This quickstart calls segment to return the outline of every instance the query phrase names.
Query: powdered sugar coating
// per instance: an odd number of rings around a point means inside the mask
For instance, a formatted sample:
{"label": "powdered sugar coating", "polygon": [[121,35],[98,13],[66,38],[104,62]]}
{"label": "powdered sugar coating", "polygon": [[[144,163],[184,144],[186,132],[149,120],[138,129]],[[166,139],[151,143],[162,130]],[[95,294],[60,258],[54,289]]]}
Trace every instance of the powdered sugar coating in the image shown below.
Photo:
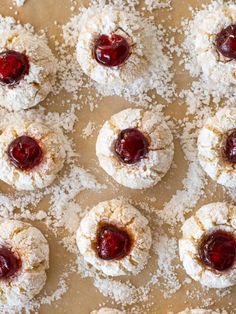
{"label": "powdered sugar coating", "polygon": [[[102,9],[92,10],[88,10],[86,20],[83,27],[80,32],[77,47],[77,59],[81,66],[84,72],[94,80],[101,84],[116,85],[114,84],[125,85],[131,83],[142,75],[146,70],[148,66],[148,62],[145,56],[143,56],[143,41],[146,40],[144,30],[140,31],[139,25],[141,24],[137,17],[131,13],[129,13],[115,9],[111,6],[106,6]],[[92,55],[93,44],[97,37],[102,34],[109,35],[114,33],[122,35],[133,46],[131,55],[127,62],[121,66],[115,68],[111,68],[100,65]]]}
{"label": "powdered sugar coating", "polygon": [[234,165],[226,161],[222,156],[222,144],[228,132],[235,129],[236,125],[236,107],[229,108],[225,107],[217,112],[215,116],[208,119],[200,132],[198,140],[198,155],[200,163],[202,167],[210,177],[218,183],[228,187],[236,187],[236,171]]}
{"label": "powdered sugar coating", "polygon": [[[137,209],[127,202],[122,200],[114,199],[113,200],[102,202],[95,206],[82,220],[76,236],[78,248],[85,260],[97,269],[110,276],[117,276],[135,274],[139,273],[144,267],[149,257],[149,251],[152,242],[151,233],[147,220]],[[108,223],[113,223],[126,228],[133,238],[133,245],[129,254],[121,260],[103,260],[98,257],[92,245],[96,239],[97,231],[99,222],[103,222],[104,221]]]}
{"label": "powdered sugar coating", "polygon": [[35,106],[46,98],[46,97],[51,91],[57,69],[57,61],[53,55],[44,38],[34,34],[32,30],[25,26],[17,25],[14,19],[9,17],[5,18],[0,15],[0,52],[8,50],[13,50],[21,53],[25,53],[28,58],[29,58],[30,66],[29,74],[25,75],[23,79],[14,88],[10,88],[6,85],[0,84],[0,106],[1,106],[9,110],[14,110],[16,111],[29,108]]}
{"label": "powdered sugar coating", "polygon": [[[51,184],[54,180],[58,172],[62,169],[65,158],[65,151],[59,131],[56,132],[47,125],[42,123],[25,120],[8,126],[0,136],[0,166],[1,170],[0,175],[1,180],[13,186],[18,190],[34,190],[39,188],[43,188]],[[41,163],[31,170],[23,171],[14,167],[9,160],[7,152],[9,144],[18,137],[23,135],[27,135],[37,140],[43,152],[43,159]]]}
{"label": "powdered sugar coating", "polygon": [[93,311],[89,314],[125,314],[125,312],[115,309],[111,308],[107,308],[103,307],[104,308],[99,308],[101,309]]}
{"label": "powdered sugar coating", "polygon": [[[126,10],[121,10],[120,7],[111,5],[99,6],[94,5],[83,11],[77,26],[79,30],[77,46],[77,59],[84,73],[99,84],[101,89],[106,89],[109,94],[128,94],[137,95],[145,91],[156,88],[156,90],[160,95],[169,97],[172,93],[168,87],[171,77],[169,68],[172,63],[167,56],[162,53],[162,45],[155,34],[158,34],[156,27],[148,19],[141,17],[138,12]],[[98,63],[94,57],[92,51],[94,42],[98,36],[103,34],[108,35],[116,33],[120,35],[126,39],[131,46],[131,56],[122,66],[109,68]]]}
{"label": "powdered sugar coating", "polygon": [[193,22],[191,24],[188,34],[188,44],[189,52],[192,58],[191,62],[195,62],[195,66],[190,67],[189,70],[195,75],[203,72],[205,79],[215,81],[213,82],[219,83],[223,86],[236,85],[236,60],[230,60],[219,53],[216,48],[215,44],[216,36],[220,31],[228,26],[236,23],[236,5],[231,3],[223,3],[219,1],[214,1],[208,6],[198,12],[194,18]]}
{"label": "powdered sugar coating", "polygon": [[236,264],[232,266],[229,270],[222,272],[213,271],[209,268],[204,266],[199,259],[198,246],[203,235],[207,234],[215,230],[223,230],[231,233],[236,236],[236,207],[227,203],[219,202],[217,203],[210,203],[200,208],[194,216],[186,220],[182,228],[183,235],[179,242],[179,250],[180,258],[187,273],[191,277],[195,280],[200,282],[203,285],[212,288],[225,288],[236,284]]}
{"label": "powdered sugar coating", "polygon": [[11,278],[7,280],[0,280],[0,304],[2,305],[17,306],[25,303],[31,299],[41,291],[46,281],[46,271],[49,267],[49,247],[47,241],[41,232],[36,228],[27,223],[15,220],[2,220],[0,223],[0,246],[7,246],[17,253],[21,259],[22,263],[21,269]]}
{"label": "powdered sugar coating", "polygon": [[[133,189],[143,189],[151,187],[158,183],[170,168],[174,152],[173,137],[169,128],[159,113],[151,111],[147,111],[142,109],[133,109],[129,108],[114,115],[104,124],[98,135],[96,146],[96,153],[101,167],[120,184]],[[148,136],[150,140],[149,152],[146,158],[144,158],[136,164],[123,164],[114,152],[114,143],[121,131],[129,128],[136,128]]]}

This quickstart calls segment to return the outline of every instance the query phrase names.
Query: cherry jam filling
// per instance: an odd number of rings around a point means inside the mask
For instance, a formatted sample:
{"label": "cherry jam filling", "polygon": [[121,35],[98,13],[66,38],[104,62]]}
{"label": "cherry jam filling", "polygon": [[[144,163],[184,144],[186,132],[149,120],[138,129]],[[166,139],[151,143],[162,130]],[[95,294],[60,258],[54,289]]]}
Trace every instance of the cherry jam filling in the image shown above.
{"label": "cherry jam filling", "polygon": [[17,138],[9,145],[8,150],[8,157],[11,163],[17,168],[21,170],[30,170],[39,165],[41,162],[43,158],[43,152],[40,146],[36,140],[31,137],[24,135]]}
{"label": "cherry jam filling", "polygon": [[122,162],[129,164],[134,164],[138,162],[142,159],[146,157],[149,151],[149,142],[142,132],[135,128],[129,128],[124,130],[119,134],[118,138],[115,143],[115,152]]}
{"label": "cherry jam filling", "polygon": [[30,66],[28,57],[25,54],[10,50],[0,53],[0,82],[4,85],[13,86],[17,84],[23,79],[25,75],[29,74],[29,72]]}
{"label": "cherry jam filling", "polygon": [[98,63],[108,67],[111,67],[120,66],[125,63],[126,60],[130,57],[131,53],[131,48],[128,42],[125,38],[120,35],[116,34],[113,34],[109,36],[103,34],[98,37],[95,41],[94,45],[93,52],[94,57]]}
{"label": "cherry jam filling", "polygon": [[236,129],[234,129],[226,136],[222,146],[222,152],[224,159],[225,159],[229,162],[233,164],[235,164],[236,162]]}
{"label": "cherry jam filling", "polygon": [[106,260],[115,260],[122,259],[130,253],[132,245],[132,240],[130,235],[124,228],[120,228],[112,224],[102,223],[101,224],[98,229],[97,233],[97,237],[95,247],[96,252],[99,258]]}
{"label": "cherry jam filling", "polygon": [[204,236],[199,247],[199,256],[202,263],[208,267],[214,270],[222,272],[231,268],[234,264],[236,260],[236,242],[235,238],[231,233],[219,230],[211,233],[211,234]]}
{"label": "cherry jam filling", "polygon": [[236,59],[236,25],[231,25],[222,30],[217,34],[215,43],[216,47],[220,54],[222,54],[224,57],[232,59]]}
{"label": "cherry jam filling", "polygon": [[0,247],[0,279],[8,279],[8,278],[13,276],[16,272],[18,272],[21,267],[21,263],[22,265],[20,258],[8,248],[4,247]]}

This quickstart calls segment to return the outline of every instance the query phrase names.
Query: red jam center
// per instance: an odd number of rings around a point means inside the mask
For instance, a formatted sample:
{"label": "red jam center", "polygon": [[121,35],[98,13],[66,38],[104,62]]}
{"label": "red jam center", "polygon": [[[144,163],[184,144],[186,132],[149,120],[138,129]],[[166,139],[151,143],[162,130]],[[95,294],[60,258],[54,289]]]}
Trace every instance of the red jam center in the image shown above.
{"label": "red jam center", "polygon": [[232,59],[236,59],[236,25],[230,25],[217,34],[216,39],[216,47],[219,52],[225,57]]}
{"label": "red jam center", "polygon": [[0,54],[0,82],[5,85],[13,86],[23,79],[25,75],[29,74],[30,65],[29,62],[28,58],[25,54],[14,51],[8,50],[10,51],[5,51],[1,53]]}
{"label": "red jam center", "polygon": [[105,35],[102,35],[96,39],[95,43],[94,44],[94,56],[97,62],[105,66],[110,67],[119,66],[123,64],[129,57],[131,55],[131,51],[130,46],[126,39],[125,38],[121,36],[116,34],[113,34],[109,36]]}
{"label": "red jam center", "polygon": [[23,170],[30,170],[32,169],[41,163],[43,157],[43,153],[41,148],[36,140],[28,136],[23,135],[17,138],[9,145],[8,150],[8,156],[11,163],[17,168]]}
{"label": "red jam center", "polygon": [[201,244],[199,248],[199,253],[201,261],[207,266],[217,271],[224,271],[230,269],[234,264],[236,260],[236,241],[233,235],[227,232],[218,230],[204,237]]}
{"label": "red jam center", "polygon": [[98,257],[104,260],[108,260],[121,259],[128,255],[131,249],[132,243],[131,237],[125,229],[119,228],[114,225],[110,224],[102,224],[97,233],[96,250]]}
{"label": "red jam center", "polygon": [[129,164],[133,164],[138,162],[142,159],[146,157],[149,151],[149,143],[147,138],[137,129],[133,128],[123,130],[119,135],[118,138],[115,143],[115,151],[119,158],[125,163]]}
{"label": "red jam center", "polygon": [[21,261],[19,257],[9,249],[4,247],[1,247],[0,250],[0,279],[6,279],[14,275],[21,267]]}
{"label": "red jam center", "polygon": [[225,141],[222,150],[223,148],[223,154],[226,159],[231,163],[235,164],[236,162],[236,130],[233,130],[227,137]]}

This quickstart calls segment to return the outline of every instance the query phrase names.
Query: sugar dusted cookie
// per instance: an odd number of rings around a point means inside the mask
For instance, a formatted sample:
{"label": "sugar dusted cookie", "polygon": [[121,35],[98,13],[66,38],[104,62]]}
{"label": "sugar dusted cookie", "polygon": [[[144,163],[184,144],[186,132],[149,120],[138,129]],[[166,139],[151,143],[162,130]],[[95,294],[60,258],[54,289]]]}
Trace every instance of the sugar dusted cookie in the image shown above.
{"label": "sugar dusted cookie", "polygon": [[185,222],[182,228],[183,234],[182,238],[179,242],[179,248],[180,258],[188,275],[205,286],[212,288],[224,288],[232,286],[236,284],[236,207],[233,205],[218,202],[205,205],[197,211],[197,213]]}
{"label": "sugar dusted cookie", "polygon": [[154,25],[148,19],[143,17],[136,12],[128,10],[121,10],[119,6],[115,5],[94,5],[84,11],[77,26],[79,30],[77,46],[77,59],[84,73],[88,75],[91,79],[95,81],[106,90],[112,90],[112,94],[122,95],[122,91],[126,94],[137,94],[141,93],[145,90],[156,88],[157,92],[163,95],[168,91],[168,84],[170,80],[170,68],[171,61],[163,54],[161,41],[158,38],[158,31]]}
{"label": "sugar dusted cookie", "polygon": [[143,109],[133,109],[129,108],[112,116],[109,121],[105,122],[98,136],[96,146],[96,153],[102,168],[120,184],[133,189],[143,189],[151,187],[158,183],[170,168],[172,161],[174,152],[173,137],[169,128],[159,113],[150,111],[146,111]]}
{"label": "sugar dusted cookie", "polygon": [[236,107],[231,108],[225,108],[218,111],[214,117],[208,119],[200,132],[198,143],[198,154],[200,163],[202,167],[210,177],[218,183],[230,188],[236,187],[236,171],[235,167],[236,163]]}
{"label": "sugar dusted cookie", "polygon": [[86,261],[105,274],[111,276],[116,276],[134,274],[139,273],[144,267],[147,262],[152,241],[151,234],[147,219],[134,207],[130,204],[122,200],[115,199],[110,201],[102,202],[93,208],[82,220],[79,228],[77,232],[77,244],[80,252]]}
{"label": "sugar dusted cookie", "polygon": [[52,85],[55,79],[55,75],[57,70],[57,62],[46,42],[45,38],[39,36],[35,34],[26,26],[17,25],[13,18],[5,18],[0,16],[0,106],[1,106],[9,110],[20,110],[32,107],[43,101],[52,89]]}
{"label": "sugar dusted cookie", "polygon": [[43,188],[51,184],[54,180],[58,172],[62,169],[65,157],[65,150],[59,133],[58,133],[45,124],[26,120],[8,126],[0,136],[0,179],[19,190],[33,190],[39,188]]}
{"label": "sugar dusted cookie", "polygon": [[115,309],[111,308],[107,308],[103,307],[104,308],[99,308],[101,309],[93,311],[89,314],[125,314],[125,312]]}
{"label": "sugar dusted cookie", "polygon": [[1,220],[0,223],[0,286],[0,304],[2,305],[17,306],[26,303],[41,291],[46,281],[46,271],[49,267],[49,247],[47,241],[41,232],[36,228],[27,223],[14,220]]}
{"label": "sugar dusted cookie", "polygon": [[145,32],[141,27],[140,19],[132,13],[125,12],[111,6],[104,6],[103,8],[99,7],[95,9],[88,9],[83,21],[83,26],[79,35],[77,47],[77,59],[81,67],[86,74],[98,83],[105,85],[124,85],[128,84],[142,76],[148,66],[147,58],[143,54],[143,50],[142,46],[147,40]]}
{"label": "sugar dusted cookie", "polygon": [[217,83],[219,83],[223,86],[236,85],[236,50],[235,46],[236,40],[236,5],[232,3],[214,1],[208,6],[207,6],[202,10],[197,13],[193,20],[191,28],[188,32],[189,41],[188,48],[192,59],[193,58],[197,65],[191,70],[195,72],[199,67],[199,72],[202,71],[205,77]]}

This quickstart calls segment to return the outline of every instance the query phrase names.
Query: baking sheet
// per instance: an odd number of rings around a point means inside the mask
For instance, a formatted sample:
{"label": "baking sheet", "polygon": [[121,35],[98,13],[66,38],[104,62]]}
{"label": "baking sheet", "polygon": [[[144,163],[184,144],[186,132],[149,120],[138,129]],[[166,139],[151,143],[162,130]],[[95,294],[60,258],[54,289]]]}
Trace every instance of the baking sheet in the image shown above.
{"label": "baking sheet", "polygon": [[[113,114],[131,106],[128,102],[118,97],[106,97],[101,100],[97,109],[93,112],[86,106],[78,112],[79,117],[73,137],[80,156],[79,161],[81,166],[94,172],[101,182],[107,183],[107,176],[98,165],[95,154],[95,148],[96,136],[100,126]],[[97,193],[89,191],[84,191],[79,195],[78,200],[82,208],[95,205],[97,202],[122,195],[138,202],[148,196],[156,196],[158,201],[154,205],[159,211],[165,202],[169,200],[176,191],[182,188],[182,181],[186,174],[187,166],[180,145],[176,140],[175,147],[175,163],[177,167],[171,170],[161,183],[154,188],[142,192],[126,189],[114,183],[112,179],[108,179],[110,189]],[[15,14],[16,9],[10,0],[0,0],[0,14],[13,16],[22,23],[31,23],[37,31],[46,27],[51,47],[53,47],[53,39],[49,37],[55,35],[60,41],[60,29],[54,24],[54,20],[61,24],[65,24],[72,14],[71,9],[72,2],[68,0],[27,0],[25,5]],[[86,314],[95,309],[103,302],[114,307],[120,307],[105,297],[94,287],[91,279],[82,279],[79,274],[69,275],[69,291],[59,300],[54,302],[50,305],[42,305],[39,313],[46,314],[57,313]],[[51,264],[45,289],[49,294],[54,291],[57,286],[60,275],[70,268],[69,263],[74,257],[68,253],[59,245],[58,240],[53,235],[42,223],[32,223],[48,235],[51,252],[50,260]],[[158,287],[154,287],[150,297],[148,313],[165,314],[169,311],[177,312],[189,306],[197,307],[201,302],[195,299],[187,299],[186,290],[190,290],[196,287],[200,287],[196,282],[186,288],[182,287],[178,292],[169,299],[164,299]],[[208,1],[197,1],[173,0],[173,10],[171,11],[165,9],[154,12],[156,20],[166,26],[175,26],[179,27],[181,18],[189,16],[189,6],[197,7]],[[186,108],[182,100],[176,99],[167,107],[166,114],[178,119],[184,117]],[[221,308],[225,307],[231,310],[236,308],[235,288],[232,293],[223,299],[215,298],[215,304],[208,308]],[[177,64],[176,59],[176,70],[175,79],[178,90],[188,87],[192,79]],[[149,278],[149,272],[155,268],[153,257],[147,267],[140,275],[129,279],[137,286],[146,282]],[[215,194],[208,199],[204,199],[198,203],[198,207],[207,201],[222,200],[223,191],[212,183],[206,189],[214,190]],[[84,140],[81,135],[83,129],[91,121],[96,122],[96,130],[93,137]],[[62,111],[66,109],[60,106],[62,99],[67,99],[71,96],[65,93],[59,95],[56,99],[56,105],[47,106],[48,111]],[[82,1],[76,0],[77,5],[87,5],[89,1]],[[46,200],[40,203],[41,208],[46,209],[48,205]],[[0,187],[3,191],[8,189],[3,183]],[[184,272],[180,269],[180,277],[185,278]],[[182,36],[179,34],[175,36],[180,40]],[[160,97],[160,103],[166,103]],[[179,230],[176,230],[176,235],[179,236]],[[127,306],[128,310],[134,306]],[[46,103],[51,103],[49,98]]]}

